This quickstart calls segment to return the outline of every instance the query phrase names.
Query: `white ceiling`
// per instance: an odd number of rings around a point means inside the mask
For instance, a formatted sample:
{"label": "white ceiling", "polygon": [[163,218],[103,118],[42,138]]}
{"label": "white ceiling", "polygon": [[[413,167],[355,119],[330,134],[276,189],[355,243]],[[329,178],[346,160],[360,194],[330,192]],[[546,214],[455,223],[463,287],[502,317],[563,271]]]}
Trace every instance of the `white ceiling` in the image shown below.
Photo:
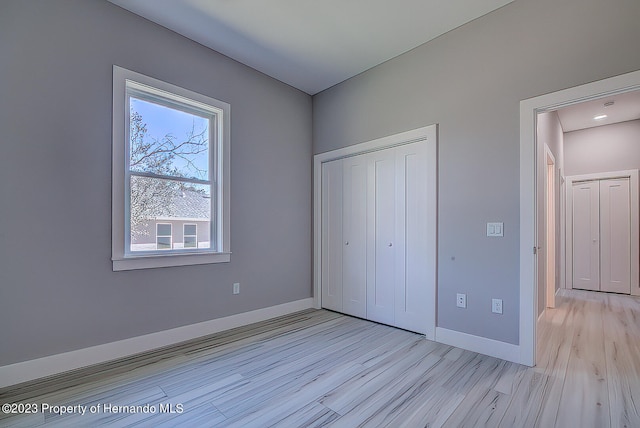
{"label": "white ceiling", "polygon": [[509,3],[513,0],[270,0],[108,0],[113,3],[168,28],[307,93],[314,94],[414,48],[440,35]]}
{"label": "white ceiling", "polygon": [[[564,132],[568,132],[583,129],[626,121],[640,119],[640,91],[633,91],[589,101],[559,109],[557,112]],[[597,120],[593,118],[600,115],[607,115],[605,119]],[[604,104],[613,101],[614,105],[606,106]]]}

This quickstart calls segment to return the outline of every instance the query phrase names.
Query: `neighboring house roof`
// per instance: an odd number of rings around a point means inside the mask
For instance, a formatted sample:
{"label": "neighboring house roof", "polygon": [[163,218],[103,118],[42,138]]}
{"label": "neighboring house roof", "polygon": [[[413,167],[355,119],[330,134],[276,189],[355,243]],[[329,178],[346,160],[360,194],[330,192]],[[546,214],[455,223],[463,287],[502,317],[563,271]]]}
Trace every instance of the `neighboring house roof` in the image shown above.
{"label": "neighboring house roof", "polygon": [[172,198],[167,210],[169,214],[157,216],[157,218],[168,219],[204,219],[208,220],[210,216],[211,197],[202,193],[186,189],[187,190],[176,190]]}

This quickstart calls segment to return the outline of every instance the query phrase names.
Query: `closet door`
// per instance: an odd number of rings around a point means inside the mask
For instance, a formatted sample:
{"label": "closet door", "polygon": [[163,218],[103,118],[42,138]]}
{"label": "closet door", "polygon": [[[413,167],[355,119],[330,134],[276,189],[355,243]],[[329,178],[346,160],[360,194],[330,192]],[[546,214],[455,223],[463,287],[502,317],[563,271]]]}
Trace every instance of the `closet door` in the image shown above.
{"label": "closet door", "polygon": [[395,326],[421,333],[426,333],[427,322],[426,317],[429,311],[424,307],[429,300],[427,293],[428,275],[428,264],[426,260],[428,252],[427,192],[428,172],[426,144],[414,143],[396,148],[396,249]]}
{"label": "closet door", "polygon": [[601,280],[600,287],[601,291],[630,294],[631,259],[630,255],[631,243],[630,195],[628,178],[600,180],[600,230],[601,244],[600,248]]}
{"label": "closet door", "polygon": [[367,250],[367,319],[387,324],[394,325],[394,314],[396,249],[395,232],[396,205],[395,184],[396,178],[394,149],[387,149],[369,154],[367,190],[367,236],[369,244]]}
{"label": "closet door", "polygon": [[321,307],[341,312],[343,308],[343,242],[342,238],[343,232],[343,168],[342,159],[325,163],[322,166],[322,269],[321,276],[322,298]]}
{"label": "closet door", "polygon": [[342,278],[343,290],[343,312],[350,315],[366,318],[367,314],[366,308],[367,240],[366,232],[367,224],[367,155],[361,155],[343,159],[343,253],[342,264],[343,274]]}
{"label": "closet door", "polygon": [[573,184],[573,288],[589,290],[600,290],[600,241],[599,230],[600,226],[599,211],[599,181],[590,181],[588,182],[577,182]]}

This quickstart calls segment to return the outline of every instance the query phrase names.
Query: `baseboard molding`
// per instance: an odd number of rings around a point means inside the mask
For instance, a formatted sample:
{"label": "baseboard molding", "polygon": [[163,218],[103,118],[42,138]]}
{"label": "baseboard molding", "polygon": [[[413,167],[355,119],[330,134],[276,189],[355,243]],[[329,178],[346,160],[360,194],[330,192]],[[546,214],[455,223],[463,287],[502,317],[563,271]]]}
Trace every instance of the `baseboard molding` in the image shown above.
{"label": "baseboard molding", "polygon": [[471,351],[513,362],[520,364],[520,346],[491,339],[460,332],[439,327],[436,327],[436,342],[442,343]]}
{"label": "baseboard molding", "polygon": [[234,328],[309,309],[314,307],[314,298],[309,298],[301,300],[207,321],[163,331],[72,351],[8,365],[0,367],[0,388],[3,388],[65,372],[161,348]]}

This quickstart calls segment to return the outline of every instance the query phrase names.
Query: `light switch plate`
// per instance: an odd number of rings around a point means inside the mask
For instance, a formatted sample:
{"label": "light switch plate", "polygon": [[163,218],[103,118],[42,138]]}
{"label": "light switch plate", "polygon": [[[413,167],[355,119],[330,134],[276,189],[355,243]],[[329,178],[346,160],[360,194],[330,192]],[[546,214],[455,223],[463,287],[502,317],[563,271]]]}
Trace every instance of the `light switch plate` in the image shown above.
{"label": "light switch plate", "polygon": [[503,222],[488,222],[487,225],[487,236],[490,237],[500,237],[504,236],[504,226]]}

